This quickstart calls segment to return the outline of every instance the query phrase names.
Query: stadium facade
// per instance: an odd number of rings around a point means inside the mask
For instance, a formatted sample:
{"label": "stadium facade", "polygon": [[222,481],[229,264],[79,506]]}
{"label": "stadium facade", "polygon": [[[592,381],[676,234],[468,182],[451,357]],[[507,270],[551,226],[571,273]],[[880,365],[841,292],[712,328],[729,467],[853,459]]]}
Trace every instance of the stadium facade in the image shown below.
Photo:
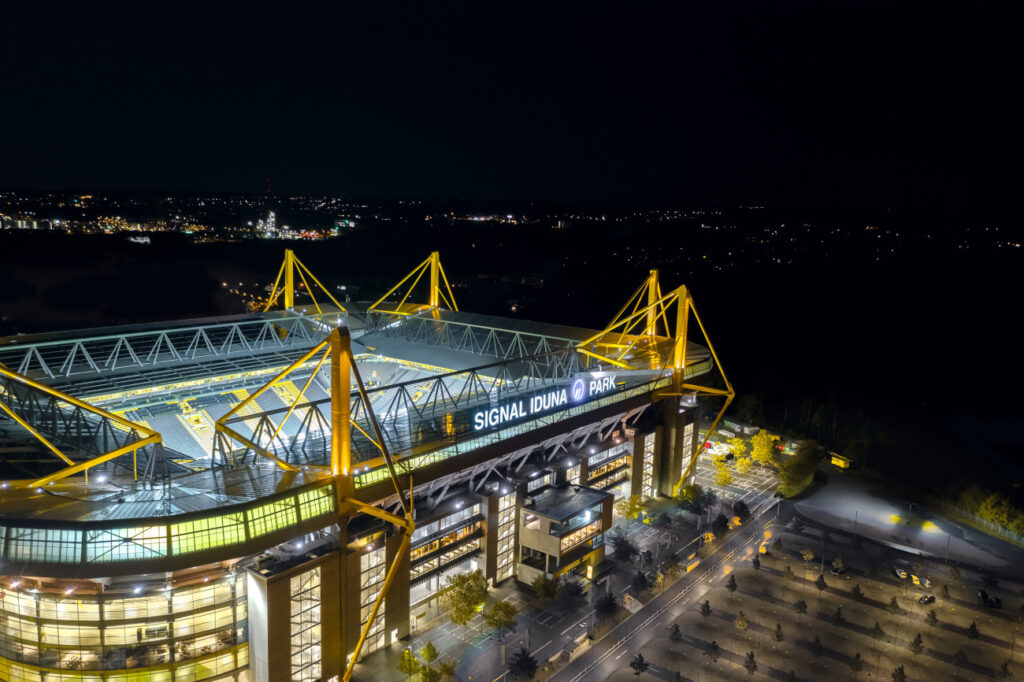
{"label": "stadium facade", "polygon": [[[335,680],[357,676],[359,658],[405,638],[436,613],[438,595],[451,575],[481,569],[490,583],[572,574],[589,581],[600,571],[615,498],[667,495],[692,473],[703,432],[712,430],[733,395],[684,286],[662,295],[655,271],[604,331],[459,312],[436,253],[372,306],[295,305],[295,275],[311,274],[288,251],[271,300],[283,298],[284,310],[240,316],[0,339],[0,679],[10,682],[176,680]],[[411,303],[420,280],[429,285],[425,303]],[[709,429],[700,428],[701,410],[713,419]],[[721,399],[710,413],[704,397]]]}

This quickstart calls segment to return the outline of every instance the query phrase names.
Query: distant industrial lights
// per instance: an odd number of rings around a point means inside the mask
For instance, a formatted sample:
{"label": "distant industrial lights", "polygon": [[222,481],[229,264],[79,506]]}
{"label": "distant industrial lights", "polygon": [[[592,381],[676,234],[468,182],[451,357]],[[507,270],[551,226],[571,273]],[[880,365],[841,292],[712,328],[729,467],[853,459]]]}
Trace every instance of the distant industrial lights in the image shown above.
{"label": "distant industrial lights", "polygon": [[135,594],[139,594],[142,592],[143,588],[141,586],[138,586],[134,587],[133,592]]}

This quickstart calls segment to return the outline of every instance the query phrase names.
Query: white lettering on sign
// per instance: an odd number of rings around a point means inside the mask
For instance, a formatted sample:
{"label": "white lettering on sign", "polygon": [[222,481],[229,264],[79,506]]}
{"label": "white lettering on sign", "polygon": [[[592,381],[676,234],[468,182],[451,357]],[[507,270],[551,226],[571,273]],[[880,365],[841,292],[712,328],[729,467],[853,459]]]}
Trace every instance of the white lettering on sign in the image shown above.
{"label": "white lettering on sign", "polygon": [[569,388],[562,388],[530,397],[528,400],[517,400],[474,413],[473,420],[475,430],[498,426],[508,422],[518,420],[533,414],[550,410],[568,404],[571,398],[574,403],[587,397],[607,392],[615,388],[615,376],[605,376],[588,380],[576,379]]}

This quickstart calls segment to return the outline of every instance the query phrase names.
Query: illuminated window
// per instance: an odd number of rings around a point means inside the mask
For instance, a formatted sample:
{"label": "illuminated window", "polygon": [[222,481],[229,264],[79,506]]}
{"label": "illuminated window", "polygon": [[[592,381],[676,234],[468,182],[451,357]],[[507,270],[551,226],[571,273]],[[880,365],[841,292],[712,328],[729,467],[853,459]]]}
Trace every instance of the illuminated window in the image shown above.
{"label": "illuminated window", "polygon": [[303,492],[299,494],[299,503],[301,518],[306,520],[330,513],[335,512],[334,501],[333,486],[325,486],[312,490]]}
{"label": "illuminated window", "polygon": [[166,526],[154,526],[152,527],[139,527],[127,529],[113,529],[94,531],[86,531],[86,562],[91,563],[101,563],[164,557],[167,553]]}
{"label": "illuminated window", "polygon": [[79,563],[81,559],[81,532],[68,530],[12,528],[7,557],[12,561],[31,561],[61,563]]}
{"label": "illuminated window", "polygon": [[251,537],[253,538],[270,533],[297,523],[297,515],[294,498],[269,503],[248,511],[246,513],[248,519]]}
{"label": "illuminated window", "polygon": [[298,682],[310,682],[321,679],[321,570],[319,566],[292,577],[290,581],[290,608],[291,680]]}
{"label": "illuminated window", "polygon": [[238,513],[174,524],[171,526],[172,544],[172,550],[175,555],[199,551],[242,542],[245,540],[245,529],[243,515]]}

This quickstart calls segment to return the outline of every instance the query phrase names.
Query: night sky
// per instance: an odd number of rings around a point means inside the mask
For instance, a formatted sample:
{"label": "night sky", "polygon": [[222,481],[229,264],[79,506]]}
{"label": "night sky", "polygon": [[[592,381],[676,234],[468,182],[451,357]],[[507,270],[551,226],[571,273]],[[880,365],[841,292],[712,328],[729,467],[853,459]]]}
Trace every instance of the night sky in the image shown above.
{"label": "night sky", "polygon": [[272,3],[8,3],[0,23],[0,188],[264,191],[268,176],[279,193],[332,193],[364,198],[643,203],[735,202],[799,205],[947,205],[961,207],[1009,203],[1019,184],[1019,49],[1009,3],[675,1],[637,3]]}

